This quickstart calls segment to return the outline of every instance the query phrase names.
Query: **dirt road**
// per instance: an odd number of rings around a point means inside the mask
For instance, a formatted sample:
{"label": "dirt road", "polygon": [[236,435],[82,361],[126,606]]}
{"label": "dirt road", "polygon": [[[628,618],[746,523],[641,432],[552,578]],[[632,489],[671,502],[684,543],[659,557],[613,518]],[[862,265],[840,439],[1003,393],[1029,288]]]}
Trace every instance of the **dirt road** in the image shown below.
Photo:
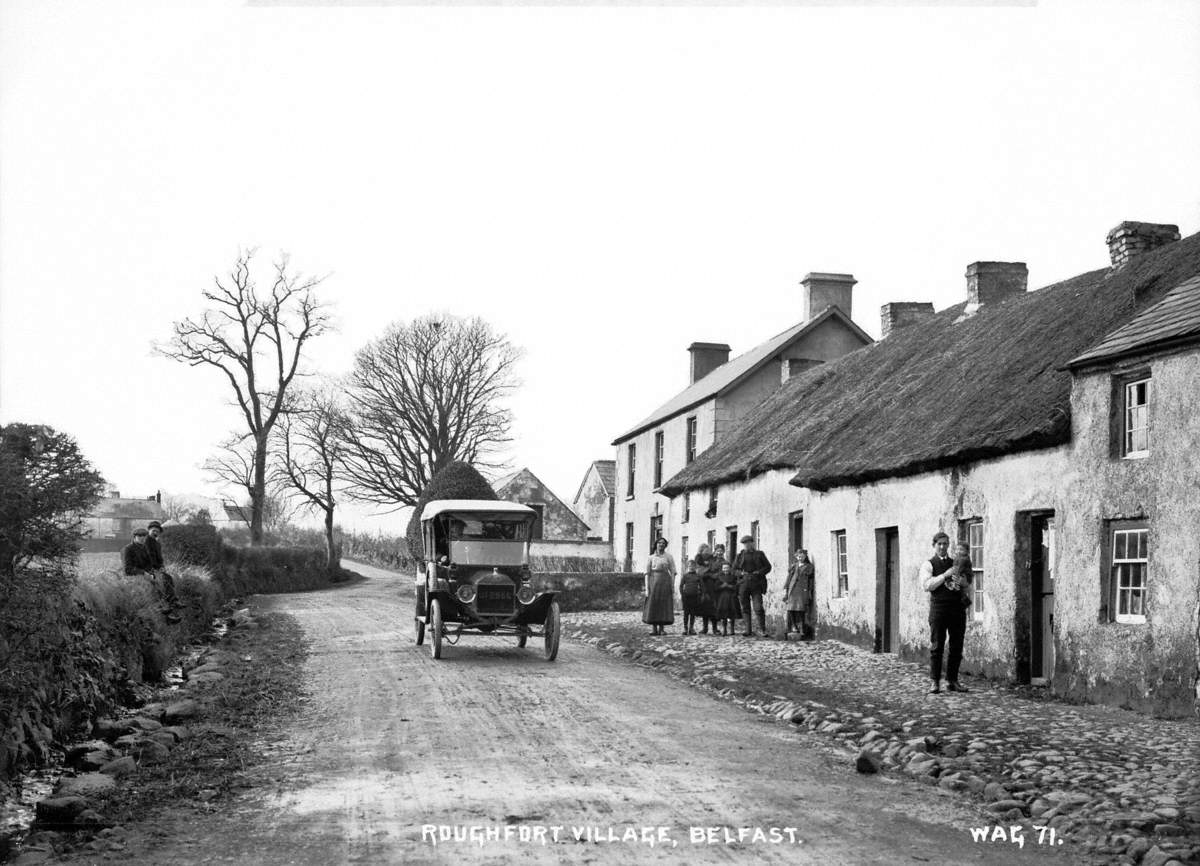
{"label": "dirt road", "polygon": [[[448,648],[439,662],[412,642],[410,578],[366,566],[352,566],[369,579],[337,590],[266,598],[262,606],[295,615],[312,642],[306,678],[313,697],[254,788],[215,814],[174,823],[147,863],[177,864],[207,861],[274,864],[563,863],[831,863],[835,864],[1073,862],[1067,849],[1005,842],[973,843],[969,828],[986,823],[957,798],[908,780],[856,774],[844,755],[833,754],[821,741],[589,648],[564,641],[557,662],[545,662],[538,639],[522,650],[510,639],[472,637]],[[430,836],[457,832],[468,840],[432,843]],[[693,841],[692,827],[715,828],[702,844]],[[741,827],[751,834],[743,843],[729,844]]]}

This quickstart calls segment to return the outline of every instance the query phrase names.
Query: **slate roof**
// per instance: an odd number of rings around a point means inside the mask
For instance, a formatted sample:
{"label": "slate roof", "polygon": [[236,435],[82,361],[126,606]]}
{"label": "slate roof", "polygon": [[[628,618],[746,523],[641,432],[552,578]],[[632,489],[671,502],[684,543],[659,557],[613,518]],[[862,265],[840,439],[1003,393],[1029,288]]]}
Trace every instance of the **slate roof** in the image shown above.
{"label": "slate roof", "polygon": [[610,495],[615,495],[616,485],[616,460],[599,460],[592,463],[596,468],[603,487],[606,493]]}
{"label": "slate roof", "polygon": [[616,460],[596,460],[590,465],[583,478],[572,501],[576,503],[582,493],[592,468],[595,468],[603,489],[606,495],[614,496],[616,488]]}
{"label": "slate roof", "polygon": [[1200,275],[1170,290],[1163,298],[1108,335],[1091,349],[1070,361],[1067,367],[1076,368],[1119,359],[1127,356],[1194,342],[1200,340]]}
{"label": "slate roof", "polygon": [[612,444],[616,445],[664,421],[701,403],[741,382],[781,352],[787,345],[831,318],[839,319],[867,343],[872,339],[837,307],[828,307],[812,319],[797,324],[720,366],[673,397],[632,428],[615,439]]}
{"label": "slate roof", "polygon": [[888,338],[796,375],[659,490],[666,495],[747,478],[775,469],[794,469],[790,483],[819,490],[929,471],[1010,453],[1065,444],[1071,435],[1070,397],[1071,375],[1064,365],[1143,312],[1147,312],[1175,287],[1200,275],[1200,238],[1200,233],[1139,256],[1118,270],[1102,269],[980,308],[976,314],[958,322],[966,303],[940,311],[927,321],[892,333]]}

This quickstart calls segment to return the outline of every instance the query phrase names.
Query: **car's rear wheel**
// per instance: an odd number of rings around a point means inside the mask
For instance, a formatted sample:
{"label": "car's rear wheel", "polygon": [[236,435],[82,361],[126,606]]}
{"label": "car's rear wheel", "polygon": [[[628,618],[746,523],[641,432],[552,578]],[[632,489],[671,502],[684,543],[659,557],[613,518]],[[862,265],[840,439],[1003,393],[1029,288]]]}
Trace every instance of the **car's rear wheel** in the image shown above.
{"label": "car's rear wheel", "polygon": [[430,603],[429,626],[431,630],[431,654],[433,659],[440,659],[442,654],[443,630],[443,625],[440,600],[435,599]]}
{"label": "car's rear wheel", "polygon": [[414,616],[415,640],[416,645],[419,646],[423,644],[425,635],[425,623]]}
{"label": "car's rear wheel", "polygon": [[548,661],[555,661],[559,647],[561,627],[560,620],[560,608],[557,601],[552,601],[547,611],[544,627],[545,643],[545,656]]}

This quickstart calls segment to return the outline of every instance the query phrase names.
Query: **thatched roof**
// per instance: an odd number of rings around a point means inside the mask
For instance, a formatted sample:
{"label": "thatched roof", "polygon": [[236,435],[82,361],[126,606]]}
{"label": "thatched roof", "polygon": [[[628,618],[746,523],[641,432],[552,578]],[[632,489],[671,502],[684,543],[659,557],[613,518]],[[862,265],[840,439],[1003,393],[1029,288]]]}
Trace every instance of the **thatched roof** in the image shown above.
{"label": "thatched roof", "polygon": [[617,445],[741,383],[767,363],[772,361],[791,344],[807,334],[816,331],[826,320],[837,320],[867,345],[872,339],[838,307],[830,306],[812,318],[801,322],[721,365],[674,396],[637,424],[615,439],[612,444]]}
{"label": "thatched roof", "polygon": [[794,377],[659,490],[666,495],[746,478],[775,469],[795,469],[791,483],[818,490],[928,471],[1011,453],[1059,445],[1070,441],[1070,374],[1064,365],[1132,318],[1137,311],[1157,302],[1169,290],[1200,273],[1200,234],[1138,257],[1119,270],[1101,269],[982,308],[963,320],[964,303],[942,311],[925,322],[896,331],[886,339]]}

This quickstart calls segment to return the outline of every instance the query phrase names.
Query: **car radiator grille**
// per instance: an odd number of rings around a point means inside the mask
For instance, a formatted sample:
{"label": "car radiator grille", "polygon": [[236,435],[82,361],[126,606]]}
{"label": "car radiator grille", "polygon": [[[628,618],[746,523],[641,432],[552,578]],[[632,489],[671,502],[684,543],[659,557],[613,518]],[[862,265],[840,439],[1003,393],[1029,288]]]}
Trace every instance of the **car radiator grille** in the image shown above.
{"label": "car radiator grille", "polygon": [[506,585],[494,584],[482,584],[477,586],[476,609],[482,614],[511,614],[515,609],[515,587],[510,583]]}

